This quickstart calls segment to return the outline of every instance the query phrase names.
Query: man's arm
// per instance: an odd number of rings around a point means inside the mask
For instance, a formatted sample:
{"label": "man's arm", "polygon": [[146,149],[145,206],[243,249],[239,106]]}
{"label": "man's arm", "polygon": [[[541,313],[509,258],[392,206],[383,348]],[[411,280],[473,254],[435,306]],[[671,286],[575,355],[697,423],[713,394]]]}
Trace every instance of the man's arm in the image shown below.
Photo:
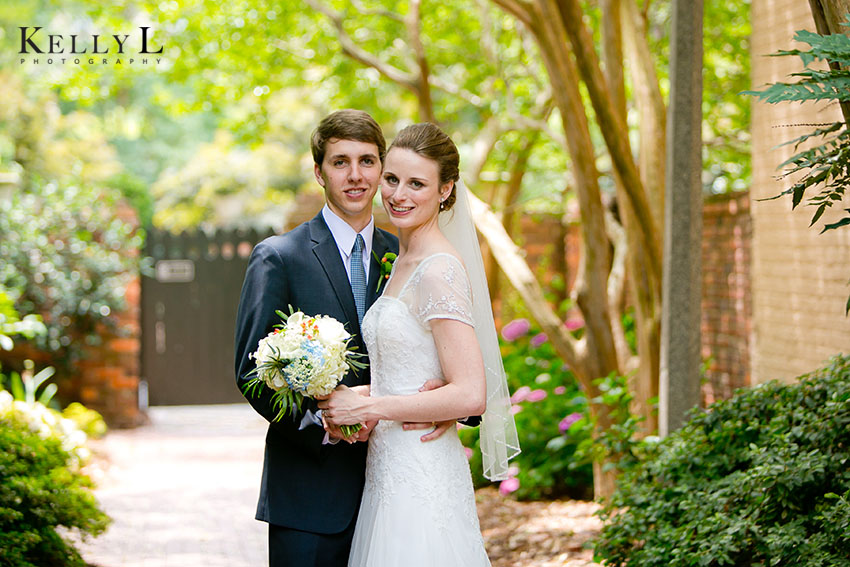
{"label": "man's arm", "polygon": [[[458,423],[474,427],[479,425],[481,420],[481,416],[470,416],[462,419],[428,423],[406,422],[402,425],[404,430],[432,430],[420,437],[421,441],[425,442],[437,439],[451,429],[456,428]],[[418,391],[429,391],[444,386],[447,382],[438,378],[427,380]]]}
{"label": "man's arm", "polygon": [[283,260],[275,247],[264,241],[258,244],[251,253],[242,289],[236,324],[235,365],[237,386],[256,411],[272,424],[274,429],[292,441],[318,456],[324,434],[322,427],[311,425],[299,430],[302,414],[285,416],[277,423],[273,420],[277,413],[273,406],[271,389],[264,387],[255,395],[244,390],[249,379],[245,377],[255,366],[255,362],[248,357],[257,347],[260,340],[267,335],[280,320],[275,310],[285,311],[292,300]]}

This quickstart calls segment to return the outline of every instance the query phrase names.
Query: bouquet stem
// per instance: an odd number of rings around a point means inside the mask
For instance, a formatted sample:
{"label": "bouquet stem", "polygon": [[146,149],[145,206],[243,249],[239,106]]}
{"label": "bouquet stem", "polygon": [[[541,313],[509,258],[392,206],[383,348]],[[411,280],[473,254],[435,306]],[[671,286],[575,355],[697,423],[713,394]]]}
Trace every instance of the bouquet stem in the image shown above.
{"label": "bouquet stem", "polygon": [[343,425],[339,426],[340,430],[346,438],[350,437],[356,433],[362,428],[361,424],[355,424],[353,425]]}

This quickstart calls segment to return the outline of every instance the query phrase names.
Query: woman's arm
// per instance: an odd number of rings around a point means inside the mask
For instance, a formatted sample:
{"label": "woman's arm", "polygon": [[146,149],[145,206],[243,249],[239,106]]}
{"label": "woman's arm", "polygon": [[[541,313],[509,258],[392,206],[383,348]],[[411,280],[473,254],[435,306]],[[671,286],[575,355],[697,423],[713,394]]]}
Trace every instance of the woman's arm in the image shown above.
{"label": "woman's arm", "polygon": [[450,420],[483,413],[486,406],[486,387],[483,363],[473,326],[451,319],[432,319],[430,323],[446,385],[437,389],[404,396],[364,397],[344,387],[337,389],[329,399],[320,403],[324,416],[333,423],[339,425],[360,423],[376,419],[413,422],[432,422]]}

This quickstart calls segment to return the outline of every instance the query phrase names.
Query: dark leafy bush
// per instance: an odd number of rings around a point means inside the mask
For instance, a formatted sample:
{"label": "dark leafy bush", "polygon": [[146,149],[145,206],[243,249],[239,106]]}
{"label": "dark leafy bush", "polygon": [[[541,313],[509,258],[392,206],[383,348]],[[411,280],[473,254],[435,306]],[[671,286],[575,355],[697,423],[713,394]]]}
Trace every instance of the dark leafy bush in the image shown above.
{"label": "dark leafy bush", "polygon": [[117,215],[119,196],[116,191],[84,185],[64,185],[34,181],[26,192],[17,192],[9,199],[0,200],[0,288],[13,302],[17,312],[40,314],[47,328],[46,335],[33,338],[38,347],[56,353],[55,359],[71,365],[81,356],[82,346],[98,342],[97,324],[111,322],[114,312],[123,308],[126,283],[138,272],[138,252],[143,236]]}
{"label": "dark leafy bush", "polygon": [[104,531],[110,520],[99,508],[90,488],[92,482],[77,469],[75,458],[62,447],[62,439],[50,436],[43,438],[31,430],[30,425],[17,411],[7,411],[0,414],[0,551],[0,567],[34,567],[85,566],[84,562],[75,548],[56,531],[58,526],[77,530],[83,535],[96,535]]}
{"label": "dark leafy bush", "polygon": [[[503,359],[513,402],[513,408],[522,453],[511,461],[511,479],[500,483],[500,491],[522,500],[561,497],[587,498],[592,496],[592,467],[589,459],[577,454],[578,447],[589,442],[592,430],[588,420],[588,403],[572,373],[564,365],[544,336],[533,331],[526,320],[517,320],[505,326],[501,343]],[[476,486],[486,485],[489,481],[483,478],[477,428],[464,428],[460,433],[465,446],[471,448],[470,463]]]}
{"label": "dark leafy bush", "polygon": [[837,357],[824,369],[802,377],[798,383],[785,385],[774,382],[738,392],[732,399],[714,404],[707,410],[694,413],[682,429],[640,452],[640,462],[624,474],[610,503],[602,512],[607,523],[596,543],[596,558],[612,566],[646,567],[709,566],[818,567],[850,565],[850,357]]}

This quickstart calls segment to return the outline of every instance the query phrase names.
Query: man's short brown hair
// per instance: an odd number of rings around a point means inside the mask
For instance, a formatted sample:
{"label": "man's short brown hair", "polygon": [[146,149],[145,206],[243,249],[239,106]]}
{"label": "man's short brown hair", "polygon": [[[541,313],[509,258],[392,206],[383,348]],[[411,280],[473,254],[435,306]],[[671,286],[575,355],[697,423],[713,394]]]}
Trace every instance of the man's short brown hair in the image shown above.
{"label": "man's short brown hair", "polygon": [[369,143],[373,143],[377,146],[381,163],[383,163],[386,152],[386,142],[380,127],[370,114],[364,111],[352,109],[344,109],[331,113],[322,120],[311,136],[311,150],[315,164],[321,166],[324,158],[327,142],[334,140],[354,140]]}

